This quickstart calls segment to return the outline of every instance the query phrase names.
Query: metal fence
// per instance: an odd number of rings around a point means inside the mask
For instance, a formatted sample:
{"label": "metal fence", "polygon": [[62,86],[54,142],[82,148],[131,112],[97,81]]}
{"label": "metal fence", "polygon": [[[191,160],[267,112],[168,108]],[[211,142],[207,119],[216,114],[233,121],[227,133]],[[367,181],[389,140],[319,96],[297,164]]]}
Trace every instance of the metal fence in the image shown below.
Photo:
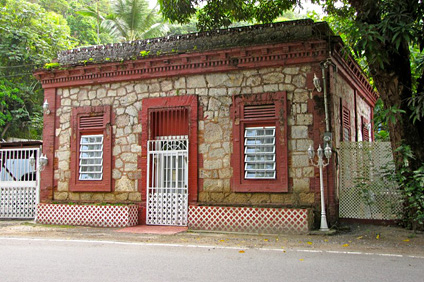
{"label": "metal fence", "polygon": [[392,152],[389,142],[342,142],[340,150],[340,179],[339,202],[339,214],[340,218],[388,220],[399,219],[402,211],[402,198],[396,182],[393,178],[394,172],[394,166]]}
{"label": "metal fence", "polygon": [[21,148],[17,149],[0,149],[0,218],[34,218],[36,214],[36,206],[39,201],[39,182],[40,178],[39,169],[37,169],[38,161],[41,152],[41,148]]}

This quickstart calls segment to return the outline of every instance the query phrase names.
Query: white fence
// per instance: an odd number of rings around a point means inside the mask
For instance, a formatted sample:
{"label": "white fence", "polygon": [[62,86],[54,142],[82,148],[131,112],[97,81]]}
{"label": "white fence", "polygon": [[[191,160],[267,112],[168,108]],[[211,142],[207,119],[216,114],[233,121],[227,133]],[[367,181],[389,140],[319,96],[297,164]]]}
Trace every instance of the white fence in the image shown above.
{"label": "white fence", "polygon": [[394,166],[391,148],[389,142],[342,142],[340,150],[340,179],[339,202],[339,218],[346,218],[382,220],[392,220],[399,219],[402,211],[402,198],[397,184],[392,178],[394,171]]}
{"label": "white fence", "polygon": [[41,153],[41,148],[22,148],[18,149],[0,149],[0,218],[35,218],[36,212],[36,206],[39,201],[39,184],[40,176],[38,168],[37,170],[38,159]]}
{"label": "white fence", "polygon": [[147,210],[146,223],[152,225],[164,225],[187,226],[188,204],[188,136],[168,136],[154,140],[148,141],[148,156],[147,161],[148,165],[147,194]]}

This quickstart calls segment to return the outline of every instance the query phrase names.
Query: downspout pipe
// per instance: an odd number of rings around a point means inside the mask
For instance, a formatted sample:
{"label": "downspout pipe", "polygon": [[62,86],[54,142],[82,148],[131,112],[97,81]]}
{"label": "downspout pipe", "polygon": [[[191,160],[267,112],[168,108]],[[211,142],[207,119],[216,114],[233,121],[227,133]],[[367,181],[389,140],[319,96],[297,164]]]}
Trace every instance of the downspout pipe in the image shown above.
{"label": "downspout pipe", "polygon": [[327,86],[326,73],[326,69],[328,69],[329,65],[335,66],[331,61],[329,58],[328,59],[320,63],[321,68],[322,72],[323,88],[324,103],[325,119],[325,124],[326,132],[330,132],[330,124],[328,106],[328,99]]}
{"label": "downspout pipe", "polygon": [[323,88],[324,103],[325,119],[325,123],[324,146],[328,145],[329,143],[331,148],[331,144],[332,136],[330,129],[330,122],[328,106],[328,95],[327,86],[326,71],[330,65],[334,67],[336,67],[336,65],[332,62],[330,58],[329,58],[320,63],[321,68],[322,72]]}

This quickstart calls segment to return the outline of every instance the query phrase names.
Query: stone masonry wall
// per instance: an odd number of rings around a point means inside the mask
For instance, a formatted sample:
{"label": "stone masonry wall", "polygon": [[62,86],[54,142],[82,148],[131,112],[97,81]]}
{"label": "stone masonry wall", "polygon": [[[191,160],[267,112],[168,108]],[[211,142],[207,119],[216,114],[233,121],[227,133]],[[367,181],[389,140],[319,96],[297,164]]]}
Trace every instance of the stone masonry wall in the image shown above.
{"label": "stone masonry wall", "polygon": [[[200,203],[246,205],[265,205],[270,204],[292,206],[310,206],[314,204],[314,194],[310,187],[310,179],[314,177],[314,169],[308,162],[307,149],[313,141],[308,135],[313,123],[313,113],[308,110],[308,101],[313,98],[310,90],[306,87],[306,78],[312,67],[305,65],[233,72],[145,80],[62,89],[58,89],[57,94],[61,98],[57,113],[60,124],[56,131],[59,143],[55,155],[58,165],[54,175],[58,185],[53,197],[56,201],[118,202],[141,202],[141,194],[138,190],[138,182],[142,177],[140,168],[137,167],[137,161],[141,154],[140,136],[142,129],[138,114],[142,106],[142,99],[150,97],[161,97],[190,94],[198,95],[199,106],[203,109],[203,117],[199,117],[198,126],[199,153],[200,155],[199,172],[200,183],[198,199]],[[232,121],[230,117],[230,109],[233,95],[250,95],[276,91],[287,91],[288,105],[289,176],[290,180],[289,193],[232,193],[230,181],[233,173],[230,164],[232,149]],[[73,193],[69,191],[70,170],[71,114],[71,107],[112,105],[113,155],[112,162],[113,193]]]}

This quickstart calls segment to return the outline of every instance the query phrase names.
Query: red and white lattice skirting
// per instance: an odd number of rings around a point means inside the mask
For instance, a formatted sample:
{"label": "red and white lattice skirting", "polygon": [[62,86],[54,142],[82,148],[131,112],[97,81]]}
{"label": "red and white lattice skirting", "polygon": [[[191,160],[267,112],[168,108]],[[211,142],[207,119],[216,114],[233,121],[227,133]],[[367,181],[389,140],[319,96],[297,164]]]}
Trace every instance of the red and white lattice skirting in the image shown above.
{"label": "red and white lattice skirting", "polygon": [[312,212],[308,209],[263,208],[235,207],[195,206],[189,206],[188,227],[192,230],[202,230],[217,231],[234,232],[257,233],[275,234],[286,233],[305,233],[309,231],[312,223]]}
{"label": "red and white lattice skirting", "polygon": [[76,205],[48,204],[39,204],[37,207],[37,215],[36,222],[43,224],[70,225],[77,225],[101,227],[123,227],[136,225],[138,221],[137,205],[119,206]]}

